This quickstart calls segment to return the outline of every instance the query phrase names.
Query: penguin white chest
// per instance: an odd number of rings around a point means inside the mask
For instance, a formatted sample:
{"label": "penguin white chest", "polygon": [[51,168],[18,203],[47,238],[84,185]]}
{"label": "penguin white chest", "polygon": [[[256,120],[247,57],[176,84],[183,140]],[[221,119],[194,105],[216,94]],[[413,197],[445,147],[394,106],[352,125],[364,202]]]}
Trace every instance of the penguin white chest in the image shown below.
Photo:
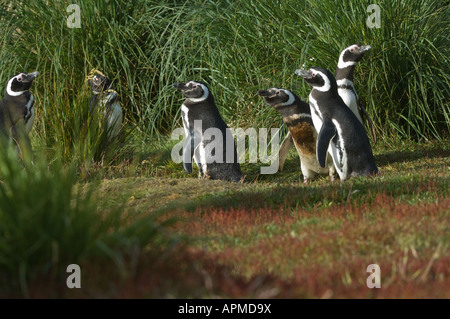
{"label": "penguin white chest", "polygon": [[182,118],[183,126],[185,133],[186,138],[189,134],[189,117],[188,119],[189,109],[183,104],[182,104],[181,108],[181,112]]}
{"label": "penguin white chest", "polygon": [[361,123],[362,123],[362,119],[359,111],[358,102],[358,97],[355,90],[353,82],[347,79],[342,79],[337,81],[338,89],[338,93],[344,102],[352,111]]}
{"label": "penguin white chest", "polygon": [[[195,140],[200,140],[199,144],[196,147],[194,151],[194,155],[193,157],[195,162],[197,166],[200,170],[206,171],[206,159],[205,150],[202,139],[201,134],[201,132],[197,132],[194,130],[191,131],[196,135],[191,137]],[[181,108],[183,127],[185,132],[185,136],[188,137],[191,133],[189,122],[189,110],[183,103]]]}
{"label": "penguin white chest", "polygon": [[348,175],[348,158],[346,150],[345,142],[343,138],[342,129],[341,125],[334,119],[332,119],[333,124],[335,125],[338,137],[337,143],[331,142],[329,146],[328,151],[332,156],[335,167],[339,175],[341,180],[347,179]]}
{"label": "penguin white chest", "polygon": [[109,134],[111,138],[115,137],[118,135],[122,125],[123,119],[122,110],[119,103],[117,102],[116,102],[111,105],[109,110],[105,111],[105,115],[107,116],[108,125],[108,129],[111,130]]}
{"label": "penguin white chest", "polygon": [[118,101],[113,102],[112,104],[108,105],[109,99],[109,95],[102,101],[102,105],[105,109],[104,114],[106,121],[106,128],[108,132],[108,136],[110,139],[115,137],[119,134],[122,124],[123,120],[123,116],[121,107]]}
{"label": "penguin white chest", "polygon": [[323,122],[322,118],[323,118],[322,114],[320,111],[316,100],[310,94],[309,98],[309,102],[310,106],[311,116],[313,123],[314,126],[317,132],[320,132]]}
{"label": "penguin white chest", "polygon": [[354,92],[350,89],[343,88],[339,88],[338,91],[339,96],[341,97],[344,102],[351,110],[356,116],[361,123],[362,123],[362,119],[360,115],[358,106],[357,101],[357,97]]}

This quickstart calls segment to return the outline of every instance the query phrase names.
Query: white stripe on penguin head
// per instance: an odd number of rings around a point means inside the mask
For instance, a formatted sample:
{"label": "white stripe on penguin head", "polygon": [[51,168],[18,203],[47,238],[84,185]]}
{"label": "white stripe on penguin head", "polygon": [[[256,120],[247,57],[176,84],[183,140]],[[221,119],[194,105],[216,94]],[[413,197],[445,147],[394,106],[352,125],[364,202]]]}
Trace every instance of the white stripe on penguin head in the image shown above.
{"label": "white stripe on penguin head", "polygon": [[355,65],[358,63],[354,61],[349,61],[345,62],[343,61],[343,57],[346,51],[351,49],[353,47],[357,48],[357,45],[353,45],[343,50],[340,55],[338,63],[338,67],[339,69],[343,69],[350,66]]}
{"label": "white stripe on penguin head", "polygon": [[7,85],[7,94],[11,96],[19,96],[25,92],[26,91],[20,91],[18,92],[12,91],[11,87],[12,85],[13,80],[17,78],[22,76],[22,74],[18,74],[20,75],[15,76],[9,80],[8,84]]}
{"label": "white stripe on penguin head", "polygon": [[318,90],[322,92],[326,92],[330,90],[331,86],[330,80],[327,75],[320,71],[316,70],[313,69],[313,73],[314,72],[317,74],[321,75],[323,80],[324,80],[324,84],[323,85],[319,87],[320,86],[314,86],[313,88]]}
{"label": "white stripe on penguin head", "polygon": [[294,96],[289,90],[283,89],[283,90],[289,97],[289,99],[285,102],[280,105],[285,106],[291,105],[295,102],[295,98]]}
{"label": "white stripe on penguin head", "polygon": [[207,87],[204,85],[203,84],[191,81],[187,84],[192,83],[201,86],[204,93],[203,94],[200,98],[189,98],[190,101],[194,103],[198,103],[203,101],[207,99],[209,95],[209,91]]}

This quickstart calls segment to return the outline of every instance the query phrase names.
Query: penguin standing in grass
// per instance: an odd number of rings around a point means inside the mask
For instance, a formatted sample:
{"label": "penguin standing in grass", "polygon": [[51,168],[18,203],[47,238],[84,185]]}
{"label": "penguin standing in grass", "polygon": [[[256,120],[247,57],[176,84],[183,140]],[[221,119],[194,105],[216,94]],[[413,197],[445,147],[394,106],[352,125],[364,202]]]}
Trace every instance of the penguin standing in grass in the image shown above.
{"label": "penguin standing in grass", "polygon": [[18,153],[23,158],[32,159],[32,149],[28,133],[31,131],[35,119],[34,98],[32,94],[29,90],[35,78],[39,76],[39,72],[35,71],[30,73],[21,73],[14,76],[8,81],[4,97],[0,102],[0,131],[3,136],[10,140],[15,141]]}
{"label": "penguin standing in grass", "polygon": [[302,69],[297,69],[294,73],[304,78],[312,88],[309,98],[311,113],[313,122],[318,134],[316,150],[318,162],[324,168],[328,151],[332,156],[335,167],[342,181],[352,177],[373,175],[378,173],[369,140],[365,131],[361,123],[356,116],[347,106],[339,95],[336,81],[333,75],[328,70],[320,68],[312,68],[308,70]]}
{"label": "penguin standing in grass", "polygon": [[181,107],[182,119],[186,137],[183,147],[183,166],[187,173],[192,173],[192,157],[199,168],[199,177],[203,179],[218,179],[236,182],[244,181],[237,158],[237,154],[233,136],[227,125],[223,120],[217,108],[213,97],[206,83],[193,81],[182,83],[178,82],[173,84],[174,88],[180,91],[186,98]]}
{"label": "penguin standing in grass", "polygon": [[[377,142],[375,128],[372,120],[366,110],[360,102],[353,83],[353,75],[356,65],[362,58],[367,51],[371,49],[371,45],[364,45],[354,44],[344,49],[339,56],[336,72],[336,79],[338,87],[338,93],[341,97],[346,105],[351,109],[361,123],[363,123],[363,117],[368,121],[371,128],[371,133],[375,143]],[[293,145],[292,136],[290,132],[289,132],[284,139],[280,148],[279,157],[279,169],[282,170],[284,162],[287,156],[289,150]]]}
{"label": "penguin standing in grass", "polygon": [[376,144],[376,135],[374,125],[365,108],[361,105],[353,83],[353,75],[356,65],[367,51],[371,49],[371,45],[362,45],[356,44],[348,47],[343,50],[340,55],[336,71],[336,80],[338,89],[338,93],[345,103],[353,112],[362,124],[364,116],[369,123],[374,141]]}
{"label": "penguin standing in grass", "polygon": [[107,137],[108,141],[111,141],[118,136],[121,130],[123,119],[122,109],[120,105],[118,94],[114,89],[110,79],[98,70],[93,70],[88,78],[91,79],[91,88],[93,95],[89,104],[89,110],[91,114],[98,107],[104,108],[105,129],[107,133]]}
{"label": "penguin standing in grass", "polygon": [[326,167],[321,167],[317,161],[316,152],[316,146],[317,134],[312,121],[309,105],[301,100],[299,97],[289,90],[276,88],[272,88],[268,90],[259,90],[258,95],[265,98],[266,103],[281,113],[284,122],[287,126],[292,137],[293,142],[300,158],[301,165],[301,169],[304,179],[305,185],[318,174],[325,175],[329,174],[333,181],[334,175],[334,167],[332,159],[328,155]]}

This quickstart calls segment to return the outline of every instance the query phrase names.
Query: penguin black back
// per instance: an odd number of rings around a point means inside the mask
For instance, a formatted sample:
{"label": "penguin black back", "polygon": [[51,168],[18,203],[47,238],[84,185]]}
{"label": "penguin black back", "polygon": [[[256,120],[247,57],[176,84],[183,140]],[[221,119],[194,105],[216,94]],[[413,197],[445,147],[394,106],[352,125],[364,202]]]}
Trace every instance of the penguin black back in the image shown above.
{"label": "penguin black back", "polygon": [[189,117],[191,121],[189,125],[194,126],[194,120],[202,120],[202,125],[208,128],[211,127],[216,127],[220,129],[224,129],[228,127],[222,118],[216,105],[215,100],[206,83],[201,81],[191,81],[184,83],[176,82],[173,86],[183,94],[186,98],[183,104],[189,111]]}
{"label": "penguin black back", "polygon": [[310,94],[310,102],[311,112],[314,112],[317,117],[313,122],[319,134],[317,141],[317,155],[319,163],[324,167],[327,150],[331,140],[332,150],[332,154],[335,166],[342,180],[352,176],[369,175],[378,173],[369,140],[365,131],[361,123],[356,117],[354,113],[349,109],[338,94],[336,81],[333,75],[328,70],[320,68],[312,68],[309,70],[296,70],[296,74],[302,76],[305,80],[313,89]]}
{"label": "penguin black back", "polygon": [[354,71],[357,64],[362,58],[367,51],[371,49],[371,45],[366,45],[354,44],[344,49],[340,54],[336,71],[336,80],[338,87],[338,92],[344,102],[353,112],[361,123],[363,122],[363,118],[365,118],[369,124],[375,144],[377,140],[375,128],[374,124],[365,107],[361,104],[353,82]]}
{"label": "penguin black back", "polygon": [[[220,179],[238,182],[243,179],[239,164],[237,159],[237,155],[233,137],[227,125],[222,118],[216,105],[213,96],[205,82],[197,81],[190,81],[186,82],[178,82],[173,84],[174,88],[180,91],[186,98],[181,107],[182,118],[186,136],[185,144],[183,146],[183,164],[184,168],[188,173],[192,172],[192,167],[191,160],[194,159],[199,169],[199,174],[200,178]],[[212,136],[211,134],[209,129],[215,131]],[[217,140],[219,137],[214,134],[220,134],[221,139]]]}
{"label": "penguin black back", "polygon": [[117,92],[114,90],[112,81],[108,77],[98,70],[94,70],[91,72],[92,76],[90,86],[93,94],[89,103],[89,112],[92,113],[99,106],[104,107],[104,120],[106,124],[105,128],[107,135],[109,141],[119,135],[121,130],[123,119],[122,109],[120,105]]}
{"label": "penguin black back", "polygon": [[21,73],[14,76],[8,81],[4,97],[0,102],[0,131],[2,135],[8,137],[16,142],[20,152],[25,156],[30,157],[32,156],[32,152],[31,145],[28,134],[31,130],[34,120],[35,115],[34,108],[34,98],[29,89],[30,89],[34,79],[39,76],[39,72],[35,71],[30,73]]}

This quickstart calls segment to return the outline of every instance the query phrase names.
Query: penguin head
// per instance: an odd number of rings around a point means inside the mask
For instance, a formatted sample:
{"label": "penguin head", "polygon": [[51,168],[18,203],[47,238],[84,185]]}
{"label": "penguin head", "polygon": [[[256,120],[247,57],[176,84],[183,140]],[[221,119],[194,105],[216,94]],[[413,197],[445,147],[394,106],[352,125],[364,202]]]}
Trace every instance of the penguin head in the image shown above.
{"label": "penguin head", "polygon": [[338,68],[343,68],[347,67],[351,65],[354,65],[361,60],[363,56],[367,51],[371,49],[371,45],[366,45],[354,44],[344,49],[341,53],[340,58],[339,56]]}
{"label": "penguin head", "polygon": [[293,93],[288,90],[284,89],[276,88],[271,88],[267,90],[258,90],[257,94],[265,99],[266,103],[271,106],[275,108],[277,108],[292,105],[295,101],[295,97]]}
{"label": "penguin head", "polygon": [[296,75],[303,77],[306,82],[315,89],[324,92],[328,91],[331,89],[336,89],[337,91],[337,86],[335,78],[331,72],[325,69],[316,67],[313,67],[308,70],[304,69],[297,69],[295,72]]}
{"label": "penguin head", "polygon": [[94,94],[98,94],[113,88],[112,83],[112,82],[108,77],[103,74],[99,72],[98,72],[92,77],[91,82],[91,89]]}
{"label": "penguin head", "polygon": [[199,81],[191,81],[187,82],[177,82],[173,84],[173,87],[180,91],[186,98],[191,100],[192,101],[196,101],[198,102],[204,100],[208,97],[209,93],[209,90],[206,83]]}
{"label": "penguin head", "polygon": [[10,79],[7,85],[7,93],[12,96],[17,96],[29,90],[31,86],[34,79],[39,76],[39,72],[37,71],[33,71],[35,72],[27,73],[21,73],[17,75],[16,75]]}

